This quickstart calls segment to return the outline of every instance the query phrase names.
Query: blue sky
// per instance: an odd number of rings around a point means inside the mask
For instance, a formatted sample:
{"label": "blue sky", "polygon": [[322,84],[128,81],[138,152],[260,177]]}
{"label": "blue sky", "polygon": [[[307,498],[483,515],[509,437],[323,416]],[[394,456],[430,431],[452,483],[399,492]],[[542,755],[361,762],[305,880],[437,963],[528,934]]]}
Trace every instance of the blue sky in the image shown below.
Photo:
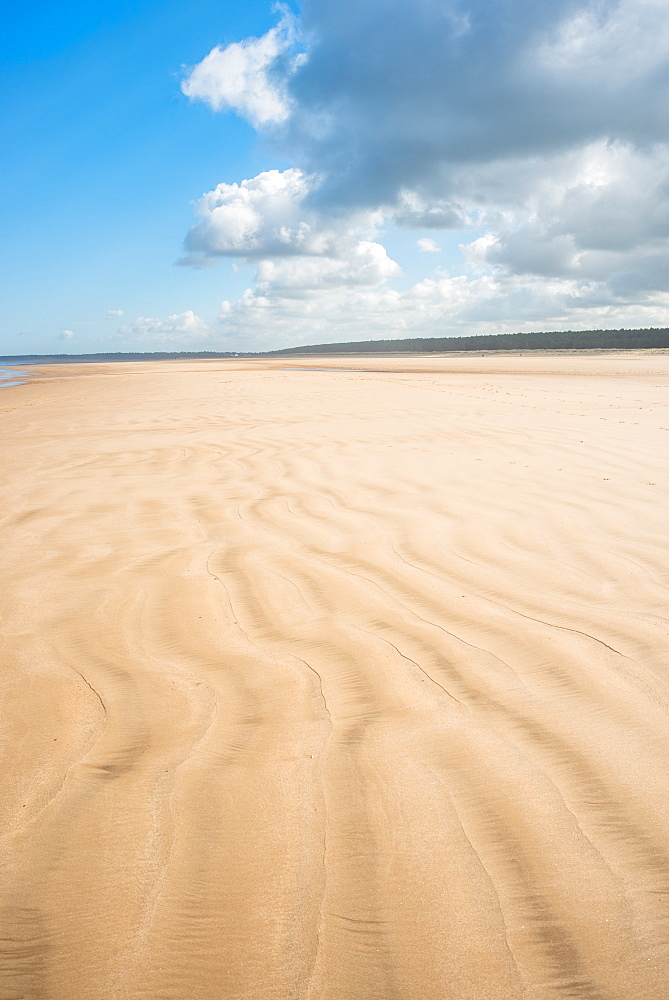
{"label": "blue sky", "polygon": [[249,350],[337,340],[545,329],[669,325],[669,12],[664,0],[554,0],[526,6],[517,0],[355,0],[310,0],[300,5],[159,2],[38,4],[8,13],[4,34],[2,129],[3,299],[0,354],[136,350]]}
{"label": "blue sky", "polygon": [[[223,276],[174,266],[185,232],[192,220],[192,200],[219,181],[221,174],[251,176],[270,162],[259,150],[252,128],[232,115],[221,123],[204,105],[192,105],[179,91],[183,65],[197,61],[213,44],[271,26],[273,18],[266,3],[82,3],[39,4],[12,11],[14,20],[5,36],[3,133],[8,139],[3,156],[2,216],[4,232],[2,262],[5,309],[2,324],[2,352],[108,350],[119,323],[106,317],[107,310],[124,310],[125,316],[179,313],[189,309],[216,312]],[[55,339],[67,328],[75,332],[69,343]],[[225,288],[240,286],[240,282],[226,276]]]}

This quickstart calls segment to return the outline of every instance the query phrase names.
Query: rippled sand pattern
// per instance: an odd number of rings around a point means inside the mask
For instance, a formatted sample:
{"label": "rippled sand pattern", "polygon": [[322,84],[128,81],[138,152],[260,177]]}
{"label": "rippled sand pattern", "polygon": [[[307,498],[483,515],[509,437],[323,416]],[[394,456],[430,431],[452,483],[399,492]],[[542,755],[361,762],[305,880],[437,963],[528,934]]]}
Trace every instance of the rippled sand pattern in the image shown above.
{"label": "rippled sand pattern", "polygon": [[313,370],[305,360],[78,366],[66,380],[45,376],[0,392],[2,469],[2,692],[0,1000],[660,1000],[669,996],[669,698],[668,557],[669,357],[369,359],[370,372]]}

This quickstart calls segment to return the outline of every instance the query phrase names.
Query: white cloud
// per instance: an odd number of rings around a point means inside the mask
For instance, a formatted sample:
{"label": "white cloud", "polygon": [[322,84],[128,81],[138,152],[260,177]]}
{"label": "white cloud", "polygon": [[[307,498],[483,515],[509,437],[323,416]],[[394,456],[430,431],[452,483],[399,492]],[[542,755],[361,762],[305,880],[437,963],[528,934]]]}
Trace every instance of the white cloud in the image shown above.
{"label": "white cloud", "polygon": [[72,339],[75,335],[74,331],[67,329],[63,329],[60,333],[56,339],[63,340],[68,340]]}
{"label": "white cloud", "polygon": [[[616,88],[622,84],[627,88],[633,79],[646,76],[665,62],[669,43],[669,20],[667,13],[666,0],[619,0],[619,2],[583,4],[565,17],[545,38],[535,51],[536,65],[563,81],[567,75],[572,82],[594,81],[596,87],[608,86]],[[602,80],[602,75],[610,74],[612,65],[616,67],[616,74],[608,80]]]}
{"label": "white cloud", "polygon": [[487,234],[464,249],[470,263],[502,267],[511,272],[553,276],[576,276],[582,280],[615,281],[619,273],[644,272],[644,281],[655,280],[658,291],[667,288],[669,268],[649,270],[649,262],[664,258],[669,262],[669,148],[660,146],[645,151],[635,150],[625,144],[599,141],[577,151],[545,161],[533,179],[527,175],[523,181],[524,204],[513,204],[511,193],[507,188],[507,205],[490,220],[493,224]]}
{"label": "white cloud", "polygon": [[107,310],[106,316],[110,318],[119,317],[124,317],[124,310],[120,309]]}
{"label": "white cloud", "polygon": [[289,57],[297,38],[295,19],[287,8],[280,6],[281,17],[277,25],[260,38],[251,38],[222,47],[217,46],[192,70],[182,84],[182,92],[191,99],[203,101],[216,111],[233,110],[245,116],[255,127],[283,123],[289,116],[290,106],[284,78],[299,65],[300,55]]}
{"label": "white cloud", "polygon": [[417,241],[417,245],[420,251],[424,253],[437,253],[441,251],[440,247],[432,238],[419,238]]}
{"label": "white cloud", "polygon": [[280,293],[299,297],[323,289],[352,286],[376,286],[401,273],[399,265],[387,255],[385,248],[377,242],[361,241],[352,247],[348,259],[301,257],[276,261],[269,260],[261,261],[257,269],[258,293],[263,296]]}
{"label": "white cloud", "polygon": [[401,336],[405,328],[403,320],[392,306],[401,299],[397,292],[386,287],[378,290],[330,288],[300,295],[287,294],[283,289],[269,290],[257,288],[246,290],[237,302],[222,302],[219,314],[219,326],[222,334],[233,350],[244,344],[248,349],[261,351],[294,344],[359,339],[385,335]]}
{"label": "white cloud", "polygon": [[301,205],[314,185],[314,180],[294,168],[285,171],[271,170],[234,184],[221,183],[197,202],[196,210],[201,219],[189,232],[186,242],[187,250],[192,253],[226,256],[263,256],[294,253],[324,253],[328,247],[328,235],[319,231],[316,218],[307,219]]}
{"label": "white cloud", "polygon": [[139,317],[132,322],[119,328],[117,336],[123,341],[145,343],[155,346],[165,345],[170,346],[189,344],[194,341],[198,343],[206,341],[210,330],[209,326],[191,310],[178,314],[174,314],[163,319],[151,317]]}
{"label": "white cloud", "polygon": [[200,265],[203,258],[222,256],[267,258],[300,255],[337,257],[346,254],[358,240],[373,235],[382,218],[381,213],[367,210],[336,215],[321,212],[311,206],[310,199],[318,190],[318,179],[294,167],[283,171],[271,170],[237,183],[222,183],[201,197],[195,208],[201,220],[190,229],[185,242],[188,255],[184,262]]}

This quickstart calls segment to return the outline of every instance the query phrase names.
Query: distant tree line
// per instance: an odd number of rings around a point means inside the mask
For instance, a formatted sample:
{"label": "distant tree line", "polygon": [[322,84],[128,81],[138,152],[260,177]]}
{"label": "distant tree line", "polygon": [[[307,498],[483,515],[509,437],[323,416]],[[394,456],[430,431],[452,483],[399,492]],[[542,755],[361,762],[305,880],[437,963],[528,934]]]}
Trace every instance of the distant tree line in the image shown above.
{"label": "distant tree line", "polygon": [[458,337],[416,338],[397,340],[382,340],[329,344],[290,348],[267,352],[271,355],[315,355],[411,352],[416,353],[436,353],[477,351],[558,350],[636,349],[669,348],[669,329],[665,328],[657,329],[574,331],[517,333]]}
{"label": "distant tree line", "polygon": [[203,351],[163,352],[116,352],[112,353],[8,356],[0,357],[0,364],[42,364],[171,360],[294,355],[312,355],[390,353],[430,353],[547,350],[617,350],[669,348],[669,328],[655,329],[538,332],[456,337],[417,338],[337,343],[288,348],[266,352],[248,352],[244,353]]}

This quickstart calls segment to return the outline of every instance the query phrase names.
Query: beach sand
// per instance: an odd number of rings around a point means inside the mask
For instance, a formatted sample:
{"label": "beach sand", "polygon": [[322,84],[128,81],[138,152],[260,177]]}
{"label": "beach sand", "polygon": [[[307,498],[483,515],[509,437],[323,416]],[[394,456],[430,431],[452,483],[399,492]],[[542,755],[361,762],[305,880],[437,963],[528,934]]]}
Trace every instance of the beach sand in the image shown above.
{"label": "beach sand", "polygon": [[42,367],[30,383],[0,390],[2,707],[0,942],[0,1000],[656,1000],[669,996],[669,647],[668,576],[669,354],[272,359]]}

